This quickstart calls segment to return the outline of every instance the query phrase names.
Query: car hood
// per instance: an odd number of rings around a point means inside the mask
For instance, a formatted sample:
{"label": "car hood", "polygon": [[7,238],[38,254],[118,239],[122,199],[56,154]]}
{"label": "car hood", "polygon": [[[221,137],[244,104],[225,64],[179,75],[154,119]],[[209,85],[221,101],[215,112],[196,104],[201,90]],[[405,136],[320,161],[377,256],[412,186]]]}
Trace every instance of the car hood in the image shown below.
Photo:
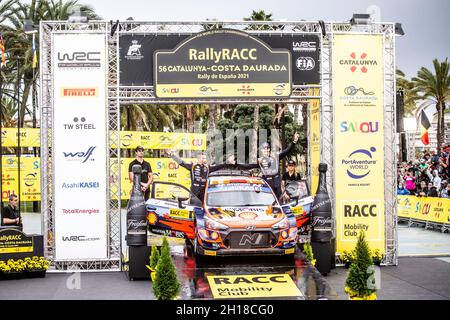
{"label": "car hood", "polygon": [[207,208],[208,217],[209,217],[231,228],[237,228],[246,227],[250,225],[261,228],[269,228],[274,224],[282,220],[285,216],[280,207],[276,206],[250,206],[245,207],[211,207]]}

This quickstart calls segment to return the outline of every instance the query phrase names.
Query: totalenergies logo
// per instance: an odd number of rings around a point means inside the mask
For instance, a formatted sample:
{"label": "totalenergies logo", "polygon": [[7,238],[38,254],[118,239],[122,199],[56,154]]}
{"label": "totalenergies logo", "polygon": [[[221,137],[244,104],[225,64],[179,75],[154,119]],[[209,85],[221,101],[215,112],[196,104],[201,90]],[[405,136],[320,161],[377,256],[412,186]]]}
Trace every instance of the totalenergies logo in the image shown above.
{"label": "totalenergies logo", "polygon": [[354,52],[353,51],[350,55],[350,59],[341,59],[338,63],[342,65],[346,65],[350,66],[351,73],[355,73],[358,69],[363,73],[367,73],[368,71],[367,65],[368,66],[374,66],[378,65],[377,61],[373,60],[367,59],[367,53],[363,52],[359,56]]}
{"label": "totalenergies logo", "polygon": [[346,171],[348,176],[353,179],[361,179],[369,175],[371,171],[371,167],[373,167],[377,162],[376,160],[372,160],[373,153],[377,151],[375,147],[371,147],[369,150],[363,149],[358,149],[349,154],[348,159],[342,159],[342,165],[346,165],[347,169]]}

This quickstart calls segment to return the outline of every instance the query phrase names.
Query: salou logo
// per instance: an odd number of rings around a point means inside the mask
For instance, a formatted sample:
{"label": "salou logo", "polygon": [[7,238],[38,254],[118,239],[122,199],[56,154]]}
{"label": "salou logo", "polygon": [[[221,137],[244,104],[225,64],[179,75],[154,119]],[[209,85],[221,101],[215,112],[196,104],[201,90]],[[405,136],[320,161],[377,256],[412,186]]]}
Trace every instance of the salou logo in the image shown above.
{"label": "salou logo", "polygon": [[57,52],[57,59],[58,61],[57,66],[60,68],[88,69],[91,68],[100,68],[101,64],[101,53],[95,51],[93,52],[77,51],[71,53]]}
{"label": "salou logo", "polygon": [[144,58],[145,57],[141,54],[141,50],[142,44],[138,44],[138,40],[132,40],[130,45],[129,45],[127,53],[124,57],[128,60],[140,60]]}
{"label": "salou logo", "polygon": [[296,65],[299,70],[304,71],[308,71],[313,70],[315,66],[315,62],[313,58],[309,57],[299,57],[296,61]]}
{"label": "salou logo", "polygon": [[374,66],[378,65],[377,61],[372,59],[367,59],[367,54],[365,53],[364,52],[357,56],[358,55],[354,52],[353,51],[350,55],[350,59],[341,59],[339,62],[340,65],[347,65],[351,71],[353,73],[354,73],[358,70],[359,70],[363,73],[367,73],[368,71],[368,67],[370,66]]}
{"label": "salou logo", "polygon": [[378,121],[372,122],[373,121],[362,122],[358,122],[342,121],[340,124],[340,132],[345,133],[374,133],[379,131],[379,123]]}
{"label": "salou logo", "polygon": [[96,159],[91,158],[96,147],[94,146],[90,146],[86,151],[74,152],[63,152],[64,157],[69,161],[76,161],[78,162],[85,163],[88,161],[93,161]]}
{"label": "salou logo", "polygon": [[315,52],[317,49],[317,43],[314,41],[311,42],[305,41],[298,42],[294,41],[292,43],[293,51],[296,52]]}
{"label": "salou logo", "polygon": [[69,123],[63,124],[65,130],[94,130],[96,129],[95,125],[91,123],[87,123],[87,121],[85,117],[74,117],[72,123]]}
{"label": "salou logo", "polygon": [[373,167],[377,162],[376,160],[372,160],[372,154],[377,151],[375,147],[371,147],[369,150],[363,149],[358,149],[349,154],[348,158],[342,160],[342,164],[348,166],[346,171],[348,176],[353,179],[361,179],[369,175],[371,171],[371,167]]}

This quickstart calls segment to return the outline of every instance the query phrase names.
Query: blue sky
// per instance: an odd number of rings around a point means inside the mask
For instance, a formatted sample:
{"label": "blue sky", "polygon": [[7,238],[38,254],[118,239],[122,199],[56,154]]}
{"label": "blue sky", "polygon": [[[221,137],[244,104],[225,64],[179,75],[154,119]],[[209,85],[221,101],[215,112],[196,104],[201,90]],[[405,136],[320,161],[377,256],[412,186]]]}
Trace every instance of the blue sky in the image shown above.
{"label": "blue sky", "polygon": [[166,0],[162,1],[146,0],[128,0],[124,1],[100,0],[79,0],[79,3],[90,4],[104,20],[125,20],[129,17],[139,20],[202,20],[207,19],[230,20],[240,20],[251,15],[252,10],[263,10],[267,13],[273,13],[273,20],[286,20],[291,21],[304,19],[310,21],[316,20],[335,21],[347,21],[351,18],[353,13],[366,13],[369,8],[376,8],[381,22],[401,22],[406,35],[397,39],[396,54],[397,66],[405,72],[408,77],[415,76],[419,68],[424,66],[432,70],[432,59],[437,58],[441,61],[450,55],[450,37],[447,33],[450,29],[450,0],[444,0],[301,0],[229,0],[225,1],[203,0]]}

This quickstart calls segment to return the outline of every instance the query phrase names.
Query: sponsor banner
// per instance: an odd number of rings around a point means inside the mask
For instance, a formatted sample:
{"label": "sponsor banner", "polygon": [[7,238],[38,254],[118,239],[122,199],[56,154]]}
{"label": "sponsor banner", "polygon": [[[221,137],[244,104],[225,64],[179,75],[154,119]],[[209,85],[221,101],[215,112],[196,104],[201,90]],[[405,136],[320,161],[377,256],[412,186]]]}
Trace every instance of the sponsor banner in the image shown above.
{"label": "sponsor banner", "polygon": [[36,157],[20,157],[20,196],[18,185],[19,178],[18,169],[18,157],[2,156],[2,177],[1,181],[2,185],[2,202],[8,202],[9,195],[14,194],[19,195],[19,201],[40,201],[40,159]]}
{"label": "sponsor banner", "polygon": [[416,220],[427,221],[435,223],[450,224],[450,199],[448,198],[419,197],[414,196],[398,196],[398,217],[409,218]]}
{"label": "sponsor banner", "polygon": [[333,70],[335,74],[333,83],[335,118],[335,177],[336,193],[337,251],[341,253],[345,250],[353,250],[360,232],[364,231],[371,248],[385,252],[384,185],[384,117],[383,88],[384,80],[382,35],[343,35],[335,34],[333,44]]}
{"label": "sponsor banner", "polygon": [[121,148],[133,149],[138,146],[142,146],[146,149],[160,149],[183,150],[206,150],[206,134],[194,133],[179,133],[157,132],[144,132],[122,131],[120,133],[120,140]]}
{"label": "sponsor banner", "polygon": [[[308,111],[309,115],[308,117],[309,123],[309,147],[310,157],[311,165],[310,163],[311,188],[311,192],[313,196],[316,194],[319,182],[319,173],[318,168],[320,161],[321,149],[320,140],[321,142],[320,119],[320,99],[311,99],[310,102]],[[316,96],[320,93],[318,88],[314,88],[310,90],[310,94]]]}
{"label": "sponsor banner", "polygon": [[[152,169],[154,181],[160,181],[176,183],[186,187],[188,190],[190,187],[190,172],[184,168],[179,166],[172,158],[145,158],[146,161],[150,163]],[[121,199],[129,199],[131,194],[132,186],[129,176],[128,168],[130,163],[135,159],[133,158],[121,158]],[[155,197],[161,199],[171,199],[171,195],[175,193],[172,186],[168,185],[160,185],[157,190]],[[197,160],[193,158],[182,159],[187,162],[194,162]]]}
{"label": "sponsor banner", "polygon": [[291,93],[292,74],[291,69],[291,55],[289,51],[284,49],[273,49],[259,39],[241,31],[224,29],[218,29],[193,35],[179,44],[172,50],[157,50],[154,55],[154,82],[156,96],[160,98],[195,98],[222,97],[288,97]]}
{"label": "sponsor banner", "polygon": [[[20,128],[20,147],[40,147],[40,128]],[[18,137],[17,139],[19,133],[17,128],[2,128],[1,133],[1,141],[3,147],[14,147],[18,146]]]}
{"label": "sponsor banner", "polygon": [[219,299],[258,298],[275,297],[299,297],[303,296],[292,279],[289,274],[262,274],[258,275],[232,275],[206,276],[214,298]]}
{"label": "sponsor banner", "polygon": [[[177,45],[191,36],[190,34],[123,34],[119,36],[120,58],[120,85],[125,86],[152,86],[154,70],[153,67],[153,56],[155,52],[160,49],[174,49]],[[252,33],[251,35],[260,39],[274,49],[288,49],[291,53],[292,59],[292,81],[294,85],[311,84],[320,84],[320,39],[318,35],[304,34],[256,34]]]}
{"label": "sponsor banner", "polygon": [[[121,148],[126,149],[133,149],[138,146],[142,146],[147,149],[164,149],[187,150],[206,150],[206,134],[194,133],[151,132],[121,131],[120,134],[121,144]],[[78,112],[72,117],[65,120],[63,124],[64,129],[70,131],[93,131],[97,130],[95,123],[87,116],[83,112]],[[20,142],[22,147],[40,147],[40,128],[20,128],[20,134],[21,138]],[[17,136],[17,128],[2,128],[2,143],[4,147],[18,147]],[[113,145],[113,148],[117,147]]]}
{"label": "sponsor banner", "polygon": [[0,254],[23,253],[28,253],[34,251],[33,238],[32,236],[28,236],[21,231],[14,229],[4,229],[0,231]]}
{"label": "sponsor banner", "polygon": [[52,151],[54,164],[54,193],[55,231],[54,238],[56,250],[55,260],[78,260],[107,258],[107,228],[106,185],[107,181],[106,144],[106,61],[105,34],[53,34],[53,57],[52,61],[54,80],[54,146]]}

